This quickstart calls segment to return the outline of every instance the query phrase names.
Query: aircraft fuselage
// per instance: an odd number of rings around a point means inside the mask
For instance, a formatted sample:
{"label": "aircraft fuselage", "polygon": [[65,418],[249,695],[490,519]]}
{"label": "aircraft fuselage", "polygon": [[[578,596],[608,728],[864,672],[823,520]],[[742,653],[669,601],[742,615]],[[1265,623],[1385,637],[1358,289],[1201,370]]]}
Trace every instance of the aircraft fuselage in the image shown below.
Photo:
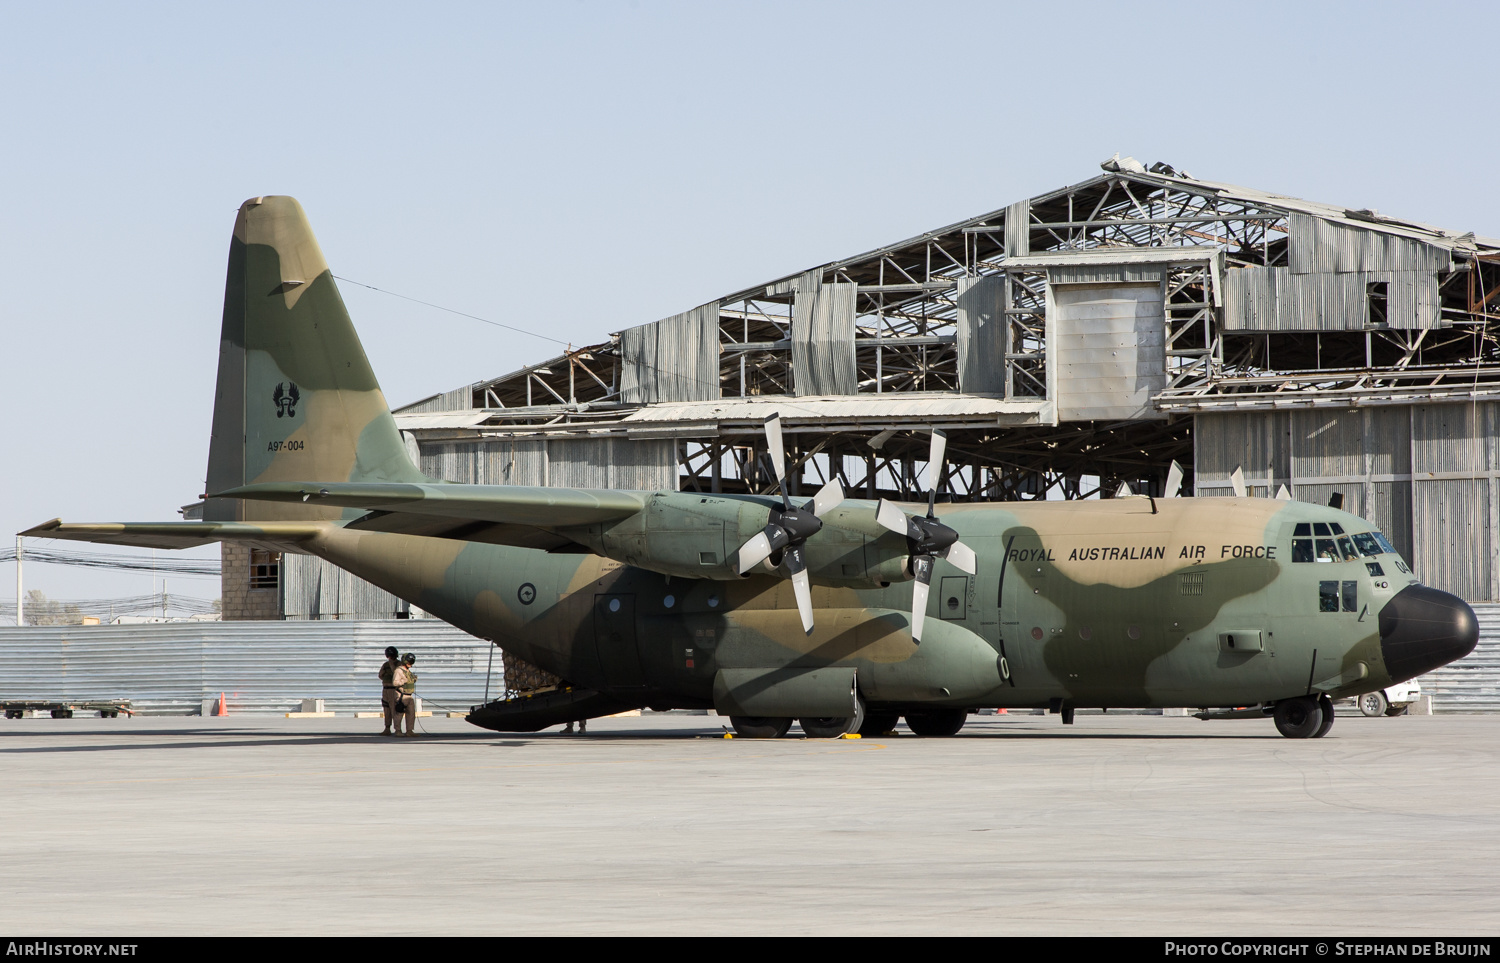
{"label": "aircraft fuselage", "polygon": [[[1241,706],[1324,692],[1333,697],[1380,688],[1411,675],[1422,654],[1390,666],[1379,616],[1403,590],[1451,599],[1449,622],[1473,619],[1464,602],[1420,586],[1396,553],[1348,554],[1351,536],[1373,532],[1369,522],[1331,508],[1265,499],[1127,499],[1079,503],[1047,502],[944,506],[939,515],[975,550],[979,565],[973,577],[939,561],[923,641],[914,645],[909,631],[912,583],[869,584],[868,578],[814,578],[816,628],[804,635],[789,581],[765,573],[737,579],[676,577],[591,554],[556,554],[499,545],[334,528],[307,548],[569,681],[635,705],[658,707],[712,707],[714,677],[723,669],[853,667],[861,694],[873,706],[1023,707],[1065,704],[1082,707]],[[835,563],[872,552],[880,536],[841,528],[836,519],[807,544]],[[1297,525],[1338,525],[1345,535],[1328,537],[1335,559],[1296,561]],[[1420,672],[1453,658],[1441,639],[1434,639]],[[737,545],[743,531],[708,531],[706,544]],[[870,505],[849,501],[849,518],[870,514]],[[858,572],[890,567],[871,556]]]}

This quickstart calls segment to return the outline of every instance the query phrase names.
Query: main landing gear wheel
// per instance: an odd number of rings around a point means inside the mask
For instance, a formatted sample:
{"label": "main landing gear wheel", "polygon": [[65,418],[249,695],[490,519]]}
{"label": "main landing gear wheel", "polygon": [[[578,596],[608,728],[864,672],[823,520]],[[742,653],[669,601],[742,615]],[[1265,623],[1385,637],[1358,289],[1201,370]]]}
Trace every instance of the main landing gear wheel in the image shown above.
{"label": "main landing gear wheel", "polygon": [[1362,714],[1367,717],[1378,717],[1386,713],[1388,709],[1388,702],[1382,692],[1376,691],[1361,695],[1358,702],[1359,708]]}
{"label": "main landing gear wheel", "polygon": [[1323,710],[1317,699],[1310,697],[1301,697],[1283,701],[1276,706],[1274,719],[1277,730],[1286,738],[1309,738],[1314,736],[1323,725]]}
{"label": "main landing gear wheel", "polygon": [[863,737],[873,737],[882,736],[893,730],[899,721],[900,717],[899,713],[889,712],[872,712],[866,714],[864,722],[859,729],[859,734]]}
{"label": "main landing gear wheel", "polygon": [[1322,721],[1312,738],[1323,738],[1333,726],[1335,716],[1333,704],[1330,697],[1325,694],[1319,697],[1318,704],[1323,716]]}
{"label": "main landing gear wheel", "polygon": [[908,726],[917,736],[942,737],[956,735],[963,726],[967,717],[967,711],[960,709],[932,709],[919,712],[906,713],[905,718]]}
{"label": "main landing gear wheel", "polygon": [[836,738],[850,731],[852,719],[845,717],[817,717],[815,718],[802,718],[798,720],[804,733],[811,738]]}
{"label": "main landing gear wheel", "polygon": [[784,737],[790,729],[793,722],[793,718],[736,716],[731,716],[730,721],[737,734],[746,738],[761,738],[772,739]]}
{"label": "main landing gear wheel", "polygon": [[836,738],[845,734],[859,731],[864,724],[865,712],[863,700],[856,697],[855,704],[855,715],[851,717],[815,717],[798,719],[804,733],[811,738]]}

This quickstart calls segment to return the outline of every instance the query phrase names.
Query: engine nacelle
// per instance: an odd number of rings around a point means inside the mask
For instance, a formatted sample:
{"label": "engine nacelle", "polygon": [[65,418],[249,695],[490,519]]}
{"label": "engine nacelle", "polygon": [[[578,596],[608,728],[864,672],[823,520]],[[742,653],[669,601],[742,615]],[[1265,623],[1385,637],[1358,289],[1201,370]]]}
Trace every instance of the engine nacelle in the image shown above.
{"label": "engine nacelle", "polygon": [[[765,527],[777,500],[758,496],[709,495],[680,492],[653,494],[645,510],[623,520],[564,530],[567,535],[603,557],[674,576],[725,580],[739,578],[737,549]],[[809,576],[818,582],[871,588],[912,577],[906,570],[907,548],[905,539],[882,528],[875,520],[874,502],[849,501],[828,512],[822,529],[807,540],[805,547]]]}

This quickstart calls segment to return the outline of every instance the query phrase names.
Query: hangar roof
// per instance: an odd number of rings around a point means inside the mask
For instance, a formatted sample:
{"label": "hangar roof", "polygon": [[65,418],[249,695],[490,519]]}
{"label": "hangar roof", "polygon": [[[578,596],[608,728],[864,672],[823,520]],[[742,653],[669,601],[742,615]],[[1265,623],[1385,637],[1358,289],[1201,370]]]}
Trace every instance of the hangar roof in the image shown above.
{"label": "hangar roof", "polygon": [[[733,421],[752,420],[768,395],[790,424],[845,420],[851,404],[873,418],[903,419],[906,409],[892,394],[918,405],[924,417],[992,418],[991,424],[1036,417],[1042,397],[1026,380],[1027,352],[1042,356],[1027,340],[1041,338],[1041,304],[1006,309],[1016,350],[1004,397],[964,390],[957,296],[973,278],[1041,272],[1062,262],[1191,262],[1219,258],[1217,272],[1243,268],[1304,274],[1289,250],[1289,237],[1331,225],[1336,229],[1327,258],[1350,257],[1345,239],[1366,233],[1404,239],[1438,271],[1442,289],[1413,327],[1447,327],[1479,316],[1486,325],[1493,306],[1500,306],[1500,241],[1387,215],[1200,179],[1161,163],[1150,166],[1115,155],[1096,177],[878,248],[734,291],[696,311],[718,322],[671,330],[711,331],[694,360],[694,345],[656,361],[624,358],[620,334],[516,371],[412,403],[396,412],[404,429],[575,431],[584,427],[696,420],[704,403],[680,400],[683,368],[717,404],[742,408]],[[790,363],[798,350],[792,324],[797,292],[824,285],[849,285],[855,296],[857,389],[838,400],[797,396]],[[1202,387],[1207,364],[1181,364],[1168,389]],[[674,375],[680,394],[657,403],[649,380]],[[1398,349],[1420,359],[1422,339],[1391,332]],[[1243,330],[1291,330],[1289,323],[1250,319]],[[1264,291],[1244,295],[1252,313]],[[1364,301],[1349,311],[1367,311]],[[1436,338],[1425,349],[1439,351]]]}

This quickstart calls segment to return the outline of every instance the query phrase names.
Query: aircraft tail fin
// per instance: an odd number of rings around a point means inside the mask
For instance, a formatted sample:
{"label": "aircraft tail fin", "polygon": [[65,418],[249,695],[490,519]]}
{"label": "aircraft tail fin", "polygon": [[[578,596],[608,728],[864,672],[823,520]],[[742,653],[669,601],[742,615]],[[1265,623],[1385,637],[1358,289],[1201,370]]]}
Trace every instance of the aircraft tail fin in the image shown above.
{"label": "aircraft tail fin", "polygon": [[[304,211],[294,197],[266,196],[248,200],[239,208],[229,252],[213,426],[207,474],[208,495],[250,484],[277,482],[429,482],[411,461]],[[287,504],[210,498],[205,507],[205,521],[330,520],[358,511],[317,504]]]}

